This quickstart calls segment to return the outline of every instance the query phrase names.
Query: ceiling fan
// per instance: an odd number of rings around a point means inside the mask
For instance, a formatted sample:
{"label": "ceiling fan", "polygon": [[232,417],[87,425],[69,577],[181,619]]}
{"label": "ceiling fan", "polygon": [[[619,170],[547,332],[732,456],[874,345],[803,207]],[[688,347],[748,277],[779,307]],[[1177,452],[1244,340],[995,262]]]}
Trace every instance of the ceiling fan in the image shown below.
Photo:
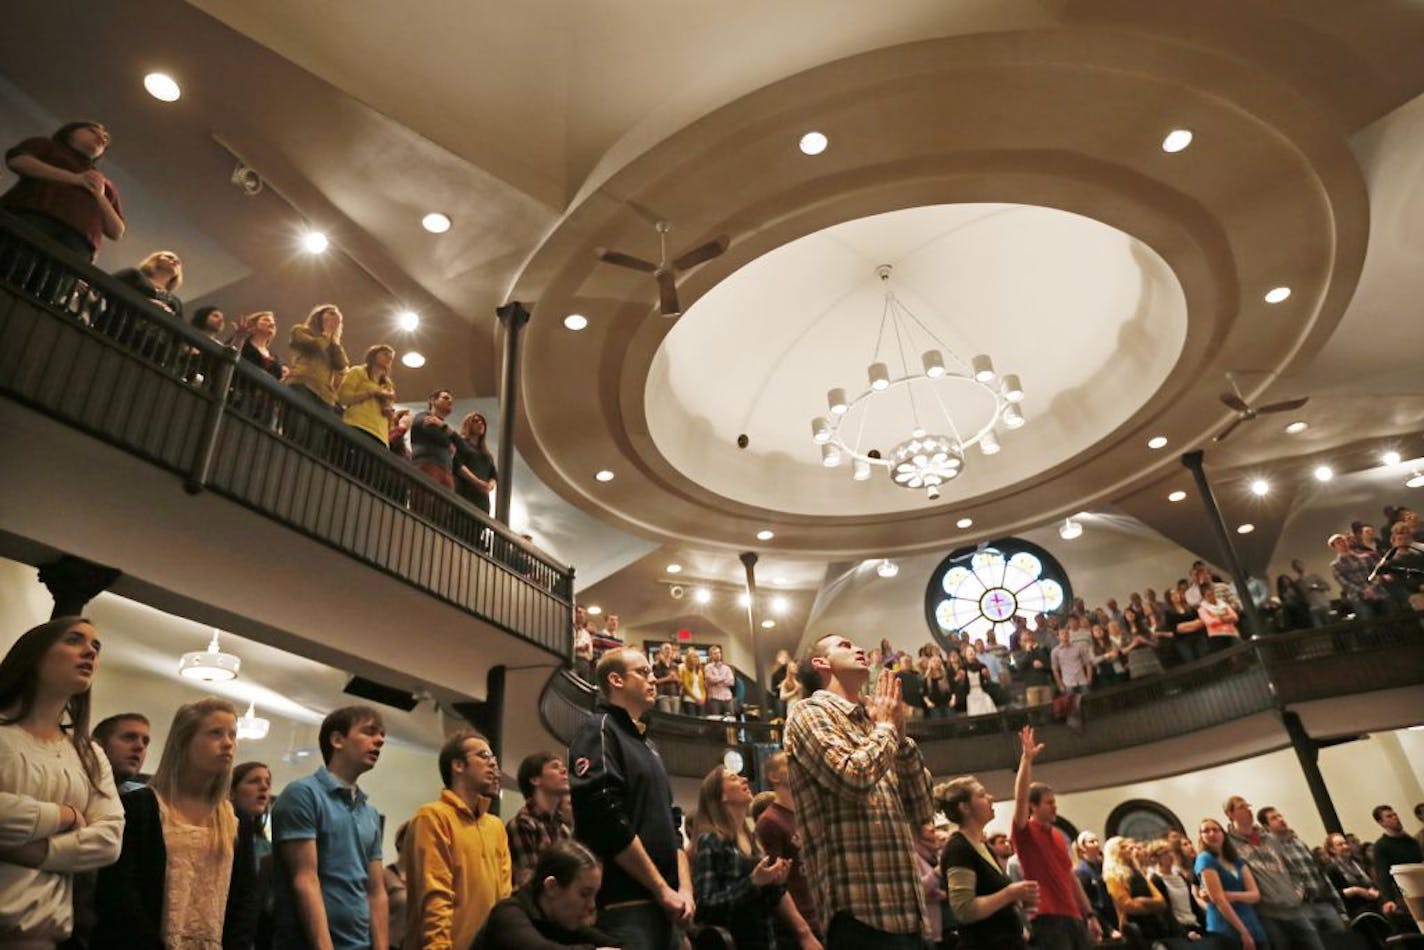
{"label": "ceiling fan", "polygon": [[677,293],[676,280],[680,273],[723,254],[731,243],[727,235],[721,235],[688,251],[669,262],[667,252],[667,235],[671,228],[667,221],[657,221],[656,226],[660,242],[660,259],[656,264],[634,256],[602,247],[596,248],[596,256],[604,262],[652,274],[658,283],[660,312],[665,317],[678,317],[682,311]]}
{"label": "ceiling fan", "polygon": [[1219,396],[1222,403],[1237,413],[1237,417],[1222,431],[1215,436],[1213,441],[1220,442],[1226,439],[1241,423],[1251,421],[1261,415],[1291,411],[1302,407],[1308,402],[1309,396],[1274,403],[1258,407],[1252,407],[1243,398],[1233,374],[1227,372],[1226,377],[1232,387],[1233,393],[1224,393]]}

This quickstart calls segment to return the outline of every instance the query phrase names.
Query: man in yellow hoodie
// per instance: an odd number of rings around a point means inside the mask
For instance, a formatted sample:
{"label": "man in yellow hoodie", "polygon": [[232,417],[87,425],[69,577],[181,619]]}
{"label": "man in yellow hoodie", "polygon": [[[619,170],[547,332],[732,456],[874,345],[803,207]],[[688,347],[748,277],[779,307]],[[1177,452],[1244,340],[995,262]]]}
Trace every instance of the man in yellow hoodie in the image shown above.
{"label": "man in yellow hoodie", "polygon": [[462,731],[451,736],[442,747],[438,762],[444,787],[439,799],[421,807],[411,820],[403,854],[407,872],[408,906],[407,943],[429,950],[467,949],[496,903],[511,894],[511,860],[505,826],[487,810],[500,788],[500,768],[486,738],[473,731]]}

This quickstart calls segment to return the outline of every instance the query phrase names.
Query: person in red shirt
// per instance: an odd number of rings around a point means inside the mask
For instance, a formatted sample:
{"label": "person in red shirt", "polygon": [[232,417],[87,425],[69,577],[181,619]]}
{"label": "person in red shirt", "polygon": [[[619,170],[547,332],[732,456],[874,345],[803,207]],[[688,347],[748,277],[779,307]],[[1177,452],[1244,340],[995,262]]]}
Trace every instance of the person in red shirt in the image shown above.
{"label": "person in red shirt", "polygon": [[1039,899],[1031,921],[1034,946],[1043,950],[1085,950],[1104,937],[1087,895],[1074,872],[1066,840],[1054,825],[1057,815],[1055,794],[1049,786],[1031,781],[1032,762],[1045,746],[1036,742],[1033,728],[1025,725],[1020,734],[1022,752],[1016,777],[1012,840],[1025,878],[1039,884]]}
{"label": "person in red shirt", "polygon": [[20,179],[0,197],[0,207],[90,262],[96,257],[104,239],[117,240],[124,235],[125,225],[117,188],[95,167],[110,143],[109,131],[99,122],[81,121],[65,124],[49,138],[38,137],[26,139],[5,152],[5,164]]}

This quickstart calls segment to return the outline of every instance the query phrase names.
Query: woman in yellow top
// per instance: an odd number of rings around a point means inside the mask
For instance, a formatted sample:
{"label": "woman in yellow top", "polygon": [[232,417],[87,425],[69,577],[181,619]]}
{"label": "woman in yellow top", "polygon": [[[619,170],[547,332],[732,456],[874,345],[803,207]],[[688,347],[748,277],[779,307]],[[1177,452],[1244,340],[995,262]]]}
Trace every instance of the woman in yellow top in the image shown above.
{"label": "woman in yellow top", "polygon": [[305,322],[293,327],[290,338],[291,361],[286,383],[311,403],[327,409],[335,409],[337,402],[337,387],[349,365],[348,357],[341,344],[343,317],[338,308],[331,304],[322,304],[312,309]]}
{"label": "woman in yellow top", "polygon": [[700,716],[705,708],[706,696],[702,657],[695,648],[689,648],[686,653],[681,673],[683,714]]}
{"label": "woman in yellow top", "polygon": [[342,379],[337,395],[340,404],[344,406],[343,421],[354,429],[371,437],[384,449],[388,447],[389,419],[392,415],[395,393],[389,373],[396,353],[389,345],[379,344],[368,349],[364,358],[364,364],[348,371]]}
{"label": "woman in yellow top", "polygon": [[[1180,932],[1168,908],[1166,899],[1145,874],[1139,863],[1145,856],[1145,847],[1130,839],[1115,835],[1104,844],[1103,881],[1118,913],[1120,930],[1128,933],[1130,923],[1141,933],[1143,946],[1180,936]],[[1199,939],[1199,935],[1191,934],[1188,939]]]}

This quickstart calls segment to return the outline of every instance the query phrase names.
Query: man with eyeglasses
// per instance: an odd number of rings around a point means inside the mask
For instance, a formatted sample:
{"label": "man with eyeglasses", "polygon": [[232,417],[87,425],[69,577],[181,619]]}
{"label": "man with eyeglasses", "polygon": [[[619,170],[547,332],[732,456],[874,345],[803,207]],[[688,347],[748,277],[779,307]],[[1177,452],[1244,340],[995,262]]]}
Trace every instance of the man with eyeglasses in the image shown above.
{"label": "man with eyeglasses", "polygon": [[402,855],[405,866],[408,892],[406,941],[425,950],[469,947],[496,903],[512,894],[511,859],[505,826],[488,809],[500,789],[500,769],[487,739],[470,729],[453,734],[442,747],[437,761],[444,788],[438,800],[420,807],[410,822]]}

